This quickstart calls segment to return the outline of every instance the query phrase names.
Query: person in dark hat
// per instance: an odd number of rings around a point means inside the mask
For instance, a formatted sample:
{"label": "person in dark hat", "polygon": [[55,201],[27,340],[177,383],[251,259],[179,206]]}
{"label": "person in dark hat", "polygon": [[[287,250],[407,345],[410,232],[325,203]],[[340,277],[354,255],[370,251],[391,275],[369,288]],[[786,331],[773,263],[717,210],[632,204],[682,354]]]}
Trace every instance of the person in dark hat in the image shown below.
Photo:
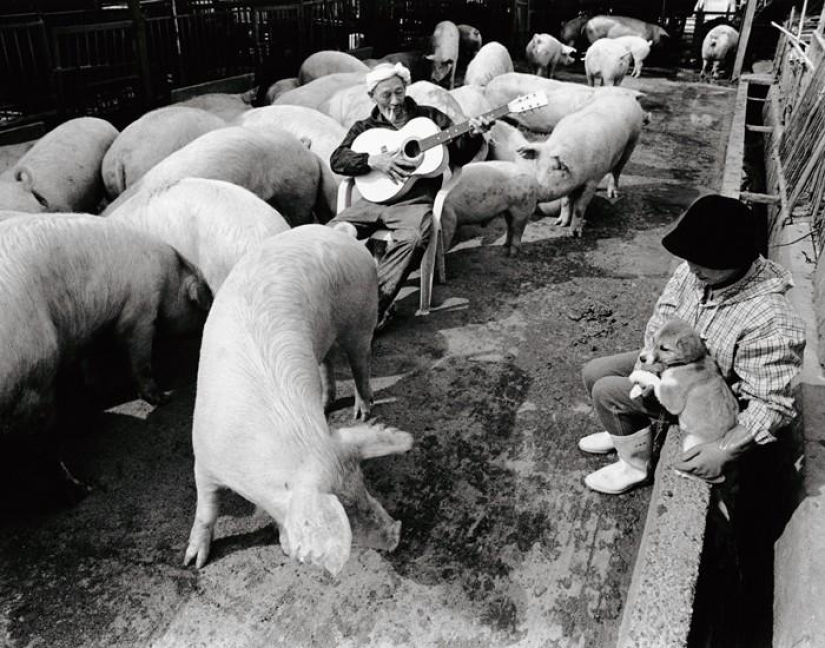
{"label": "person in dark hat", "polygon": [[[653,335],[667,320],[678,318],[693,324],[740,403],[739,423],[720,441],[697,445],[685,452],[675,467],[698,478],[715,482],[724,472],[726,467],[752,446],[776,440],[775,434],[797,415],[791,387],[801,368],[805,339],[804,323],[795,313],[785,294],[793,285],[788,271],[759,254],[756,223],[749,207],[735,199],[713,194],[696,199],[662,238],[663,247],[684,261],[675,271],[656,304],[644,334],[644,348],[651,348]],[[585,482],[592,490],[617,495],[649,481],[652,443],[651,424],[664,410],[650,391],[639,398],[631,398],[629,374],[641,366],[638,350],[592,360],[583,367],[583,381],[604,431],[583,437],[579,442],[580,450],[594,454],[618,453],[618,460],[586,476]]]}

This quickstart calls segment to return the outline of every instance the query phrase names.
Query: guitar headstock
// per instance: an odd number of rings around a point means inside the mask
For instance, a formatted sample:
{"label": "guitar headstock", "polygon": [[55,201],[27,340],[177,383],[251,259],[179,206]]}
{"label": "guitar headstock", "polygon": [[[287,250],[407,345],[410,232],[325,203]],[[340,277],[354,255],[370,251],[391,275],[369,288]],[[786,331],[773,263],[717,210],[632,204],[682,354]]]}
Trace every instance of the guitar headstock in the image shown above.
{"label": "guitar headstock", "polygon": [[521,96],[506,104],[511,113],[521,113],[530,111],[547,105],[549,101],[544,91],[540,91]]}

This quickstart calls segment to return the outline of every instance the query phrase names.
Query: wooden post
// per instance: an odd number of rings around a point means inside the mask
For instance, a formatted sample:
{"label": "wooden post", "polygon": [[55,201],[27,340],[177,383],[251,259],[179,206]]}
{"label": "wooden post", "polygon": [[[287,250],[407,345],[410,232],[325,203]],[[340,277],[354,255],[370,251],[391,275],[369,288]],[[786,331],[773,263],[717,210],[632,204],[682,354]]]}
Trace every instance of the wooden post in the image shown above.
{"label": "wooden post", "polygon": [[736,57],[731,77],[732,81],[738,80],[741,74],[754,16],[757,2],[757,0],[748,0],[748,4],[746,10],[745,17],[742,24]]}
{"label": "wooden post", "polygon": [[139,2],[139,0],[127,0],[133,24],[134,34],[136,44],[138,63],[138,72],[142,82],[143,99],[142,103],[144,108],[150,108],[154,103],[151,74],[146,36],[146,29],[145,22]]}

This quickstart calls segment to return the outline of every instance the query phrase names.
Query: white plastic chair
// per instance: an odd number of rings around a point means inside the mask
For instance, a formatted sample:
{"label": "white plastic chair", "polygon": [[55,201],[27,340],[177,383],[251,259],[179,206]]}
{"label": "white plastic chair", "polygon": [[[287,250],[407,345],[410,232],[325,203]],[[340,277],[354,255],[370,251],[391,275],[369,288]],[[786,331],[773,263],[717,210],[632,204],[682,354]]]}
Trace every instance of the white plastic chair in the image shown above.
{"label": "white plastic chair", "polygon": [[[450,167],[443,175],[442,185],[436,196],[434,203],[430,238],[420,264],[420,308],[415,315],[428,315],[430,311],[433,281],[436,277],[439,283],[446,283],[446,271],[444,242],[441,221],[445,201],[449,192],[458,181],[461,174],[461,167]],[[339,186],[337,200],[337,214],[351,204],[354,184],[354,178],[346,178]],[[388,246],[392,244],[392,230],[378,229],[365,241],[381,241]]]}

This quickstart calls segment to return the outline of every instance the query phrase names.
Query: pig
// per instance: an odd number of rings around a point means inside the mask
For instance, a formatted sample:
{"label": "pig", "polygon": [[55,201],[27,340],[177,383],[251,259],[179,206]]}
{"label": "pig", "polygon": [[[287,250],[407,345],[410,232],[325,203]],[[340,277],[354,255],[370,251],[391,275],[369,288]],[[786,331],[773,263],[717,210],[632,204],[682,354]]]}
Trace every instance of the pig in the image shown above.
{"label": "pig", "polygon": [[478,52],[468,65],[464,79],[465,85],[477,85],[483,87],[487,86],[490,81],[503,74],[514,72],[513,63],[508,51],[502,44],[495,41],[491,41],[481,47]]}
{"label": "pig", "polygon": [[[363,244],[340,231],[308,224],[267,240],[239,261],[219,292],[204,329],[199,368],[193,426],[197,507],[183,563],[202,567],[208,558],[218,512],[217,489],[230,488],[268,513],[278,526],[282,551],[290,557],[317,565],[336,576],[349,558],[353,538],[368,546],[392,551],[399,544],[400,526],[366,490],[359,464],[360,459],[404,452],[412,447],[412,436],[392,428],[369,424],[330,430],[322,407],[329,398],[329,384],[324,385],[324,375],[333,376],[330,364],[333,343],[337,343],[348,356],[355,383],[356,413],[367,416],[372,395],[370,385],[370,347],[377,316],[377,275],[373,259]],[[326,371],[319,373],[318,364],[323,361]]]}
{"label": "pig", "polygon": [[545,202],[564,197],[561,214],[556,225],[570,226],[572,236],[581,236],[585,211],[603,177],[609,173],[607,192],[609,198],[617,198],[619,175],[632,154],[644,124],[649,120],[634,97],[617,93],[611,93],[593,101],[562,119],[545,142],[531,143],[522,147],[519,152],[523,158],[535,161],[534,170],[539,189],[538,199]]}
{"label": "pig", "polygon": [[618,87],[595,88],[576,83],[571,83],[542,78],[535,75],[514,72],[502,75],[492,80],[485,89],[485,94],[494,107],[507,104],[520,96],[536,92],[544,92],[548,100],[547,105],[526,112],[510,114],[507,118],[537,133],[549,133],[563,117],[577,110],[591,101],[596,97],[617,94],[638,97],[643,93]]}
{"label": "pig", "polygon": [[479,30],[475,27],[465,24],[459,24],[457,27],[459,34],[459,60],[463,61],[465,66],[467,61],[471,60],[483,45],[483,39]]}
{"label": "pig", "polygon": [[205,134],[161,161],[116,200],[107,207],[103,214],[109,216],[140,192],[155,190],[185,177],[196,177],[223,180],[242,186],[269,203],[294,226],[319,220],[324,223],[334,215],[337,201],[337,184],[329,169],[296,137],[282,130],[267,133],[238,126],[228,126]]}
{"label": "pig", "polygon": [[728,25],[717,25],[710,30],[705,37],[702,44],[702,58],[703,62],[700,74],[700,79],[706,79],[708,65],[712,63],[711,77],[715,81],[719,76],[719,69],[721,65],[731,54],[735,52],[738,44],[739,34],[734,28]]}
{"label": "pig", "polygon": [[661,27],[635,18],[611,15],[597,15],[586,22],[584,32],[588,40],[592,44],[603,38],[613,39],[622,36],[632,35],[641,37],[646,41],[651,41],[654,47],[664,44],[664,40],[669,38],[669,34]]}
{"label": "pig", "polygon": [[368,117],[373,107],[374,103],[368,94],[366,84],[361,83],[354,86],[337,91],[319,107],[320,111],[327,114],[348,130],[356,121]]}
{"label": "pig", "polygon": [[364,83],[365,75],[359,72],[342,72],[327,75],[284,93],[274,101],[272,105],[298,105],[318,109],[324,102],[328,100],[339,90]]}
{"label": "pig", "polygon": [[[317,110],[301,106],[277,105],[254,109],[242,116],[238,124],[247,128],[267,132],[273,129],[285,130],[304,142],[328,168],[331,154],[340,144],[348,131],[331,117]],[[338,183],[342,179],[333,174]]]}
{"label": "pig", "polygon": [[185,178],[157,190],[140,195],[142,200],[130,201],[128,208],[120,208],[110,219],[169,244],[187,260],[199,269],[212,293],[216,294],[229,272],[241,257],[265,239],[288,230],[290,226],[277,211],[246,189],[224,181],[199,178]]}
{"label": "pig", "polygon": [[45,214],[0,221],[0,291],[4,311],[0,323],[0,422],[0,433],[24,431],[31,419],[41,419],[54,409],[55,383],[58,370],[78,359],[100,332],[113,330],[128,356],[131,373],[140,397],[154,406],[167,400],[152,377],[152,348],[156,331],[184,334],[200,331],[213,297],[200,272],[169,245],[117,223],[89,215],[55,215]]}
{"label": "pig", "polygon": [[44,213],[50,209],[47,200],[34,189],[31,177],[24,173],[19,181],[12,177],[8,179],[0,179],[0,209],[14,212],[37,213]]}
{"label": "pig", "polygon": [[[519,154],[519,150],[530,143],[520,130],[507,122],[497,119],[488,133],[489,152],[487,157],[487,161],[498,161],[516,163],[520,168],[528,170],[534,176],[533,162],[526,160]],[[560,212],[561,199],[557,199],[549,202],[538,202],[536,210],[545,216],[551,215],[558,216]]]}
{"label": "pig", "polygon": [[272,105],[276,99],[287,92],[295,89],[300,85],[297,77],[286,78],[281,79],[270,85],[266,93],[266,101],[268,105]]}
{"label": "pig", "polygon": [[18,160],[4,181],[0,181],[0,209],[35,212],[97,212],[104,195],[104,189],[101,177],[101,165],[105,154],[118,135],[118,130],[106,120],[92,117],[82,117],[67,121],[47,133]]}
{"label": "pig", "polygon": [[449,249],[456,228],[466,224],[485,224],[494,218],[503,215],[507,224],[507,235],[505,243],[505,253],[509,256],[516,256],[520,250],[522,236],[529,218],[537,208],[537,186],[535,176],[530,170],[512,162],[487,161],[470,163],[463,167],[460,178],[446,197],[442,220],[445,248]]}
{"label": "pig", "polygon": [[475,117],[489,112],[494,108],[480,86],[472,85],[464,85],[449,92],[458,103],[464,116],[468,117]]}
{"label": "pig", "polygon": [[424,57],[432,63],[432,69],[430,77],[431,81],[449,90],[455,86],[455,76],[459,55],[459,32],[457,26],[452,21],[442,21],[437,24],[431,38],[432,53],[428,54]]}
{"label": "pig", "polygon": [[526,57],[528,62],[534,69],[536,75],[548,78],[553,78],[556,67],[559,63],[566,65],[572,64],[575,60],[575,48],[562,43],[549,34],[534,34],[532,38],[526,47]]}
{"label": "pig", "polygon": [[561,42],[579,51],[583,50],[586,46],[588,42],[584,33],[584,27],[590,18],[590,14],[581,13],[574,18],[562,24],[560,32],[560,37]]}
{"label": "pig", "polygon": [[356,73],[361,75],[361,81],[370,69],[364,62],[353,56],[344,52],[329,50],[323,50],[311,54],[302,64],[299,70],[298,77],[299,85],[303,86],[315,80],[334,73]]}
{"label": "pig", "polygon": [[114,199],[143,176],[154,165],[203,134],[227,125],[223,119],[209,112],[196,108],[177,106],[167,106],[149,112],[127,126],[117,137],[107,151],[102,162],[101,172],[108,197]]}
{"label": "pig", "polygon": [[627,73],[632,54],[623,44],[610,39],[600,39],[593,43],[585,54],[585,70],[589,86],[595,86],[597,80],[601,80],[601,84],[605,86],[620,86]]}
{"label": "pig", "polygon": [[647,41],[637,36],[623,36],[613,39],[615,42],[620,43],[631,53],[634,65],[632,76],[637,79],[640,76],[644,61],[651,51],[652,41]]}
{"label": "pig", "polygon": [[207,111],[227,122],[233,121],[241,114],[251,108],[255,95],[253,91],[232,94],[222,93],[208,93],[175,103],[173,106],[197,108]]}

